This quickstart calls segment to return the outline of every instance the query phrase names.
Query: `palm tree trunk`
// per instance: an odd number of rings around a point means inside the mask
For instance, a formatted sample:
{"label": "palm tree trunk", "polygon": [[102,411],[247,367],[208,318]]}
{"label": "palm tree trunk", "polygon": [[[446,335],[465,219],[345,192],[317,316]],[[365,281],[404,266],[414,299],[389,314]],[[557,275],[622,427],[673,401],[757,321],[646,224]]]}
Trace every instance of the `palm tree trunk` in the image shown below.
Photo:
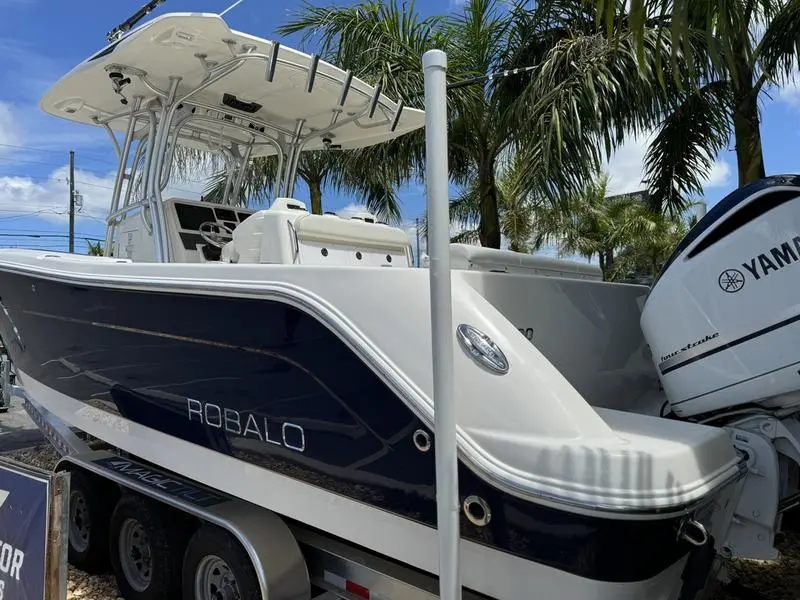
{"label": "palm tree trunk", "polygon": [[501,244],[501,235],[499,221],[497,191],[493,158],[480,161],[478,175],[479,181],[480,209],[479,239],[482,246],[499,249]]}
{"label": "palm tree trunk", "polygon": [[322,214],[322,202],[321,181],[317,179],[311,179],[306,183],[308,184],[311,204],[311,212],[314,214]]}
{"label": "palm tree trunk", "polygon": [[744,56],[740,56],[737,61],[734,82],[734,102],[732,118],[734,126],[738,169],[739,187],[758,179],[765,177],[765,170],[760,131],[760,124],[758,108],[758,91],[753,84],[753,73]]}
{"label": "palm tree trunk", "polygon": [[605,252],[605,263],[606,269],[610,269],[614,263],[614,252],[613,248],[611,249],[607,249],[603,252]]}
{"label": "palm tree trunk", "polygon": [[652,276],[655,280],[658,274],[658,252],[654,249],[651,256],[652,270]]}

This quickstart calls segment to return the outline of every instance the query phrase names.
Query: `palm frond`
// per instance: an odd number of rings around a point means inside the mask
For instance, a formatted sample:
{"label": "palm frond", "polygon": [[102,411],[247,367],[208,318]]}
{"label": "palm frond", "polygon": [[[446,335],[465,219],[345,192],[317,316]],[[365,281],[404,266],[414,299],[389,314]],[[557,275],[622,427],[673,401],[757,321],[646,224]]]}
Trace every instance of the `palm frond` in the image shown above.
{"label": "palm frond", "polygon": [[730,125],[728,108],[732,102],[730,85],[726,80],[708,84],[696,92],[689,92],[680,106],[664,120],[645,157],[646,178],[653,207],[675,213],[685,210],[688,194],[702,193],[702,184],[709,174],[718,152],[727,145],[730,134]]}
{"label": "palm frond", "polygon": [[447,29],[442,25],[444,17],[423,17],[416,11],[414,2],[400,4],[395,0],[388,2],[369,0],[354,6],[343,7],[339,5],[317,6],[305,2],[290,21],[278,28],[278,32],[283,35],[303,32],[302,41],[312,43],[339,66],[353,70],[356,75],[364,77],[373,84],[381,83],[387,95],[403,99],[407,105],[421,107],[424,87],[421,60],[422,54],[429,49],[446,46]]}
{"label": "palm frond", "polygon": [[[270,197],[277,174],[277,157],[273,156],[253,158],[245,168],[242,186],[238,192],[238,197],[231,199],[232,203],[239,203],[244,206],[248,206],[254,203],[262,202]],[[209,177],[203,192],[205,201],[222,203],[229,170],[225,168],[216,171]]]}
{"label": "palm frond", "polygon": [[758,82],[759,86],[768,81],[781,83],[786,81],[791,75],[797,65],[797,60],[800,55],[800,0],[788,0],[784,3],[779,3],[779,7],[771,16],[766,24],[766,29],[762,38],[756,47],[755,52],[762,74]]}
{"label": "palm frond", "polygon": [[535,141],[533,151],[539,155],[541,172],[531,172],[530,186],[537,185],[532,178],[546,179],[562,193],[575,193],[615,150],[631,136],[652,130],[675,108],[675,98],[681,87],[675,82],[689,79],[689,65],[711,81],[718,74],[707,61],[707,40],[697,32],[689,36],[691,43],[688,53],[680,49],[681,65],[676,73],[666,68],[667,78],[659,78],[659,63],[668,63],[672,45],[669,32],[658,28],[648,28],[642,33],[647,53],[644,63],[637,58],[635,35],[623,30],[611,41],[600,35],[575,34],[560,40],[547,52],[515,106],[515,115],[518,122],[517,135]]}
{"label": "palm frond", "polygon": [[457,232],[455,235],[451,236],[450,242],[453,243],[465,244],[474,245],[479,242],[479,233],[478,229],[468,229]]}

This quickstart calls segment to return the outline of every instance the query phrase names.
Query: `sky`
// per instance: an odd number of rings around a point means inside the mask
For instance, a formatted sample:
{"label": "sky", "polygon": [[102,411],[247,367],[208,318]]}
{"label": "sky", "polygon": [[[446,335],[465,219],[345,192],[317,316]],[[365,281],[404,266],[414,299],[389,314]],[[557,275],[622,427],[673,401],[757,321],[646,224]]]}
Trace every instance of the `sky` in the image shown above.
{"label": "sky", "polygon": [[[65,3],[48,0],[0,0],[0,54],[4,58],[0,73],[0,245],[66,250],[68,246],[68,166],[70,149],[75,152],[75,182],[84,202],[76,216],[76,252],[86,252],[87,240],[101,240],[105,234],[105,217],[114,181],[116,157],[105,130],[72,123],[43,113],[37,104],[48,88],[77,64],[106,45],[106,33],[136,11],[145,0],[73,0]],[[762,94],[762,133],[767,174],[800,173],[800,88],[793,85]],[[301,3],[296,0],[245,0],[224,16],[231,28],[275,40],[275,31]],[[647,136],[630,140],[613,155],[605,167],[611,176],[611,194],[641,190],[642,162],[647,146]],[[721,152],[703,189],[708,209],[736,187],[735,155],[732,149]],[[425,187],[413,184],[400,189],[404,224],[414,241],[414,219],[425,214]],[[234,0],[167,0],[145,19],[169,12],[187,11],[220,12],[230,6]],[[326,192],[323,197],[325,209],[344,213],[356,209],[356,198]],[[199,179],[172,184],[166,193],[195,199],[205,184]],[[460,9],[459,0],[427,0],[416,4],[421,12],[438,13]],[[297,38],[277,37],[281,43],[306,50]],[[299,185],[295,196],[307,201],[307,191]],[[313,0],[326,5],[333,0]]]}

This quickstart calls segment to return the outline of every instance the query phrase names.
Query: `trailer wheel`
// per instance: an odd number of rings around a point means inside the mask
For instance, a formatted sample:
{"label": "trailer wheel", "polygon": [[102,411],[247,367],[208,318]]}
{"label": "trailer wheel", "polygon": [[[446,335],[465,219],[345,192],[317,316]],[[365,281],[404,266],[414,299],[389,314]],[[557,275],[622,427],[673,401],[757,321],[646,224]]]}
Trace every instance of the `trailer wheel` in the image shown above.
{"label": "trailer wheel", "polygon": [[231,534],[216,526],[204,525],[190,539],[183,562],[183,600],[263,600],[258,579],[253,564],[242,546]]}
{"label": "trailer wheel", "polygon": [[97,479],[76,469],[70,472],[70,497],[69,501],[68,554],[69,563],[88,574],[98,574],[107,572],[109,564],[108,557],[108,534],[111,511],[108,498],[103,498],[104,487]]}
{"label": "trailer wheel", "polygon": [[158,504],[133,494],[122,494],[111,517],[109,542],[110,558],[117,584],[123,597],[127,600],[170,600],[178,596],[180,587],[180,566],[184,546],[182,522],[176,522],[170,511]]}

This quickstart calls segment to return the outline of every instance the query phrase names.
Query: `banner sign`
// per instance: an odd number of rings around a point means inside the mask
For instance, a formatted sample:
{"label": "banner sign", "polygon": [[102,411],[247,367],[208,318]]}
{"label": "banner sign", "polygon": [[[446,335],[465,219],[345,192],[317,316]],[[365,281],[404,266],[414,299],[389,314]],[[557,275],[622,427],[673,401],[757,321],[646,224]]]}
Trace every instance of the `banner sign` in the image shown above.
{"label": "banner sign", "polygon": [[[59,531],[51,531],[53,522],[57,528],[61,527],[66,511],[61,506],[68,496],[63,488],[63,480],[68,474],[56,474],[30,467],[6,458],[0,458],[0,600],[58,600],[61,595],[61,580],[66,577],[65,558],[61,556],[66,536]],[[48,575],[56,577],[57,581],[49,580]]]}
{"label": "banner sign", "polygon": [[642,190],[639,190],[632,192],[620,194],[617,194],[605,197],[605,201],[617,200],[626,197],[630,197],[634,200],[642,203],[646,203],[649,199],[649,191],[646,189]]}

